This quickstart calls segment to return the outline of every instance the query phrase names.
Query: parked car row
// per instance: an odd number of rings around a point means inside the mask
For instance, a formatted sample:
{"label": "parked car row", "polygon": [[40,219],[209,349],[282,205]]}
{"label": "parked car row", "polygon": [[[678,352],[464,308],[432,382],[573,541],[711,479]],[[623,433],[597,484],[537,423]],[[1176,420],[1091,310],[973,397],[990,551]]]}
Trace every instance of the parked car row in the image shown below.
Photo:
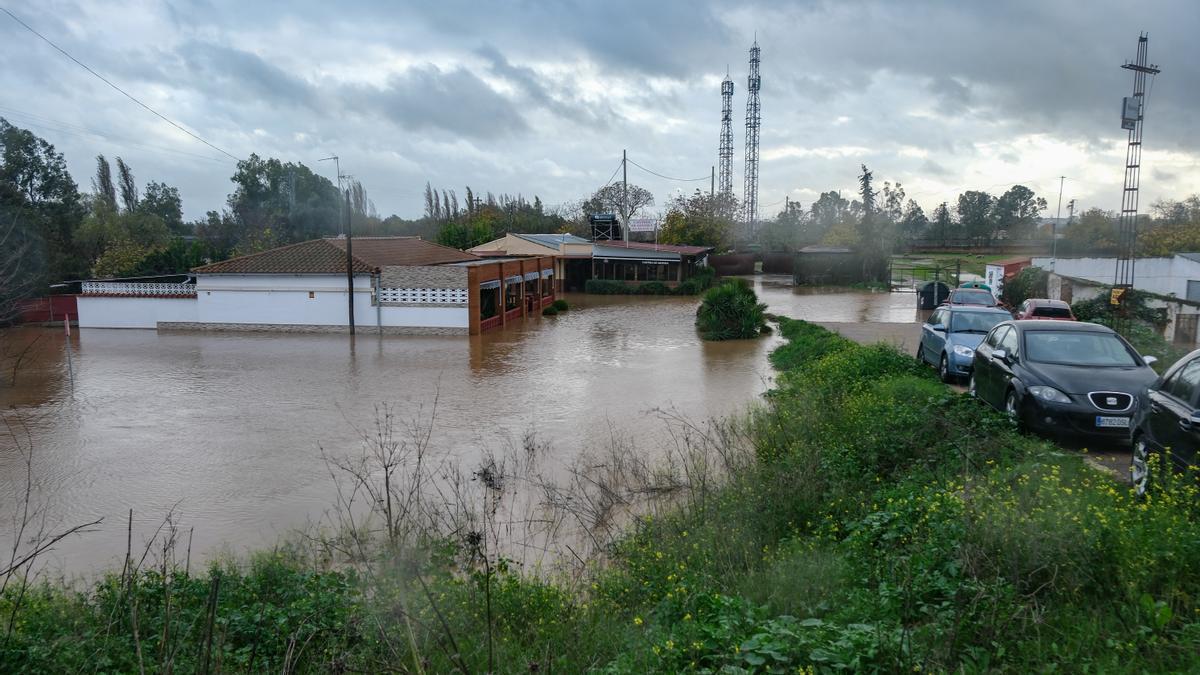
{"label": "parked car row", "polygon": [[1136,491],[1143,493],[1152,480],[1153,454],[1164,457],[1159,466],[1179,470],[1195,465],[1200,444],[1200,350],[1194,351],[1167,369],[1160,378],[1151,367],[1157,358],[1140,354],[1121,336],[1106,326],[1076,321],[1066,303],[1041,299],[1026,300],[1013,314],[984,302],[970,302],[977,289],[954,289],[948,302],[935,309],[923,326],[916,357],[936,367],[943,382],[967,380],[969,394],[1010,416],[1021,427],[1038,433],[1132,443],[1131,475]]}

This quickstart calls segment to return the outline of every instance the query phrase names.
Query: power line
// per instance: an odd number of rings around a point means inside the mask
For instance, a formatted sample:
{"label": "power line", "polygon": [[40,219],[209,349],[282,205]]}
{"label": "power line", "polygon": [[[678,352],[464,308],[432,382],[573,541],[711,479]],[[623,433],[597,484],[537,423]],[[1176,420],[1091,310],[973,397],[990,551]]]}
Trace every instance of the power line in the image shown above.
{"label": "power line", "polygon": [[236,161],[240,161],[239,158],[190,131],[152,108],[124,90],[73,56],[23,21],[5,7],[0,7],[0,11],[2,11],[19,24],[85,70],[140,106],[174,127],[211,148],[227,156]]}
{"label": "power line", "polygon": [[21,111],[16,109],[0,106],[0,116],[9,116],[24,125],[49,131],[83,138],[88,137],[100,138],[123,147],[160,152],[176,154],[228,165],[229,160],[175,149],[135,142],[119,136],[113,133],[76,125],[59,120]]}
{"label": "power line", "polygon": [[618,165],[608,180],[600,189],[603,189],[612,183],[616,176],[621,170],[624,164],[623,162],[618,164]]}
{"label": "power line", "polygon": [[699,178],[678,178],[665,175],[649,169],[639,164],[632,160],[628,160],[629,163],[655,176],[668,180],[683,182],[689,182],[708,181],[712,178],[709,174]]}

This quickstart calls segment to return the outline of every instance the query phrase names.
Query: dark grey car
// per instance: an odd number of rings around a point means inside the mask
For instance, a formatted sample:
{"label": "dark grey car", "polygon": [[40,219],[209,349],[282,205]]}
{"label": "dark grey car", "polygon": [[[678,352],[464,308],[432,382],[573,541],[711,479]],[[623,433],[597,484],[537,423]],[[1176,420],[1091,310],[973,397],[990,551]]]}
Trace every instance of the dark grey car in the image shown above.
{"label": "dark grey car", "polygon": [[1133,448],[1131,466],[1131,479],[1138,493],[1144,493],[1150,481],[1150,455],[1161,454],[1170,463],[1163,466],[1179,471],[1197,463],[1197,453],[1200,448],[1200,350],[1196,350],[1181,359],[1170,368],[1144,392],[1134,420],[1132,435]]}
{"label": "dark grey car", "polygon": [[976,350],[972,375],[969,387],[972,394],[1009,415],[1024,427],[1048,433],[1124,440],[1128,438],[1139,395],[1157,378],[1150,366],[1154,357],[1143,357],[1120,336],[1107,327],[1090,323],[1026,320],[1004,322],[994,328]]}

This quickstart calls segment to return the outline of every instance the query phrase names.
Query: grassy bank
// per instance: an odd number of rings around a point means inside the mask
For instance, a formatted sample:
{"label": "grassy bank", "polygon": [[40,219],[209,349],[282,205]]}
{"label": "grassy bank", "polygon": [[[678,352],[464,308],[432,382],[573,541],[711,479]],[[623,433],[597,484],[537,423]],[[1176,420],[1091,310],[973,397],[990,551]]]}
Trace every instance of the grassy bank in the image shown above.
{"label": "grassy bank", "polygon": [[[943,387],[910,357],[885,346],[859,346],[812,324],[781,319],[785,342],[771,357],[781,375],[765,403],[739,423],[693,430],[665,501],[602,548],[576,575],[533,574],[490,552],[485,528],[424,540],[419,548],[378,545],[364,565],[299,550],[276,553],[190,575],[173,567],[110,577],[77,593],[52,584],[0,595],[0,669],[25,672],[75,670],[146,671],[257,670],[449,672],[776,672],[1002,670],[1012,672],[1193,671],[1200,667],[1200,501],[1193,483],[1170,480],[1145,501],[1047,443],[1016,434],[1006,419]],[[499,485],[498,476],[480,472],[479,482]]]}

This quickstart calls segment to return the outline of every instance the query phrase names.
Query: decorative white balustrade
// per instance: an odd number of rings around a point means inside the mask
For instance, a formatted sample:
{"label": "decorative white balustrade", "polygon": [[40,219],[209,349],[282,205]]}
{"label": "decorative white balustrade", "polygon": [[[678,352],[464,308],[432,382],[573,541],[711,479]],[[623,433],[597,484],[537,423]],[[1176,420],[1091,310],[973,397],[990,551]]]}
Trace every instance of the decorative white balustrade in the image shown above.
{"label": "decorative white balustrade", "polygon": [[467,306],[468,302],[468,294],[467,289],[457,288],[387,288],[379,288],[380,303],[385,304],[410,304],[453,305]]}
{"label": "decorative white balustrade", "polygon": [[196,288],[195,284],[173,283],[112,282],[82,282],[82,295],[105,296],[153,297],[196,297]]}

